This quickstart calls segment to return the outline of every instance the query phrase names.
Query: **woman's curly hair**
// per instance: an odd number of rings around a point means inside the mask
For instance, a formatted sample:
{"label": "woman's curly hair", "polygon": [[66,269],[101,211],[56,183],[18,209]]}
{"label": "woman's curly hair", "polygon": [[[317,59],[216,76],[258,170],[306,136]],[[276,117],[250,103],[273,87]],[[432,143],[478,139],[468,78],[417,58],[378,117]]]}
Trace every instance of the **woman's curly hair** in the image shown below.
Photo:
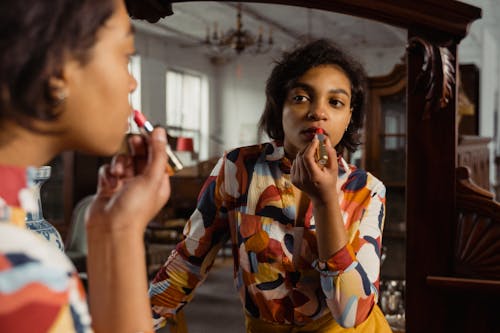
{"label": "woman's curly hair", "polygon": [[26,128],[37,131],[32,124],[33,119],[48,121],[58,118],[56,107],[58,102],[54,94],[54,87],[50,87],[50,78],[61,78],[64,62],[69,59],[74,59],[84,65],[90,58],[99,30],[113,13],[116,6],[112,0],[6,0],[0,2],[0,130],[7,119],[13,121]]}
{"label": "woman's curly hair", "polygon": [[282,116],[285,99],[289,90],[297,79],[310,69],[322,65],[338,65],[345,73],[351,82],[351,103],[352,113],[351,120],[345,133],[336,148],[337,152],[342,152],[344,148],[354,152],[360,143],[359,138],[359,130],[363,124],[366,89],[366,74],[360,63],[355,60],[333,42],[326,39],[319,39],[297,48],[290,52],[285,52],[272,71],[266,85],[266,102],[264,110],[259,122],[259,130],[265,132],[270,138],[280,141],[284,141],[284,132],[282,124]]}

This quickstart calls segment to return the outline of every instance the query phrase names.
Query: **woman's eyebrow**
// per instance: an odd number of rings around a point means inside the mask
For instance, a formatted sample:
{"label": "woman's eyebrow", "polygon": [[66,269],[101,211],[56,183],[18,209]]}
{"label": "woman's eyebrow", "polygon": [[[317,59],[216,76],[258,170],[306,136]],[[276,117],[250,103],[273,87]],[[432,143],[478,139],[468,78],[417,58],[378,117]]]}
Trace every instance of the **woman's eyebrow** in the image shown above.
{"label": "woman's eyebrow", "polygon": [[299,88],[304,90],[309,93],[311,93],[313,92],[313,88],[309,85],[305,83],[299,82],[294,82],[291,86],[289,90],[291,90]]}
{"label": "woman's eyebrow", "polygon": [[350,97],[350,95],[345,89],[339,88],[335,88],[337,89],[333,89],[329,90],[329,93],[340,94],[344,94],[348,97]]}
{"label": "woman's eyebrow", "polygon": [[[308,93],[309,93],[313,94],[314,90],[309,84],[301,82],[294,82],[291,87],[290,90],[299,88],[304,90]],[[349,92],[342,88],[335,88],[330,90],[329,89],[328,93],[335,94],[342,94],[346,95],[346,97],[350,98],[350,96]]]}

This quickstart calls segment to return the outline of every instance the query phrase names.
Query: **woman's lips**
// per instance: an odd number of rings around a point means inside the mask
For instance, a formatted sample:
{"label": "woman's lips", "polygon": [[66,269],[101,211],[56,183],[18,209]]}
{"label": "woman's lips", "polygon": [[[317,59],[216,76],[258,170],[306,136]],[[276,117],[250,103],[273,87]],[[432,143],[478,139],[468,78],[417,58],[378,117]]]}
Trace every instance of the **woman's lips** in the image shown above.
{"label": "woman's lips", "polygon": [[316,133],[316,129],[314,128],[310,128],[305,130],[304,130],[300,133],[309,141],[311,141],[314,137]]}
{"label": "woman's lips", "polygon": [[[313,127],[306,129],[300,132],[307,140],[312,140],[317,132],[318,128],[316,127]],[[326,136],[326,133],[325,134]]]}

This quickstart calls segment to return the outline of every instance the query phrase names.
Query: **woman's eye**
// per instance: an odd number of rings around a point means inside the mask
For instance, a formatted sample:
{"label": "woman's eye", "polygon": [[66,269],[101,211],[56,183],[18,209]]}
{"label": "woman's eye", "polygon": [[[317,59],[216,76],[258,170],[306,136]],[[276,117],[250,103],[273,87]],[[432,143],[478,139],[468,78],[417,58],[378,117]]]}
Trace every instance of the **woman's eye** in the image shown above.
{"label": "woman's eye", "polygon": [[295,95],[297,96],[293,96],[292,99],[295,103],[299,103],[304,102],[307,100],[307,97],[302,95]]}
{"label": "woman's eye", "polygon": [[335,99],[331,99],[330,101],[330,105],[332,105],[334,107],[339,108],[344,106],[344,104],[341,100]]}

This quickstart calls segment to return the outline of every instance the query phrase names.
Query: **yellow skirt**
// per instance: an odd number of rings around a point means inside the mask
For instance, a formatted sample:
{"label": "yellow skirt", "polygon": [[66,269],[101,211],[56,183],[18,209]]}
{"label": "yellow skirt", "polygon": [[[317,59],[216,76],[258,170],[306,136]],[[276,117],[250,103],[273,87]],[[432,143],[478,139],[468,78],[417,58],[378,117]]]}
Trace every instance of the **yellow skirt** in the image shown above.
{"label": "yellow skirt", "polygon": [[247,315],[245,321],[247,333],[307,333],[356,333],[391,333],[392,331],[388,323],[378,305],[375,305],[367,319],[361,324],[355,328],[344,328],[335,321],[331,315],[326,315],[310,323],[303,326],[298,326],[265,322],[251,317]]}

